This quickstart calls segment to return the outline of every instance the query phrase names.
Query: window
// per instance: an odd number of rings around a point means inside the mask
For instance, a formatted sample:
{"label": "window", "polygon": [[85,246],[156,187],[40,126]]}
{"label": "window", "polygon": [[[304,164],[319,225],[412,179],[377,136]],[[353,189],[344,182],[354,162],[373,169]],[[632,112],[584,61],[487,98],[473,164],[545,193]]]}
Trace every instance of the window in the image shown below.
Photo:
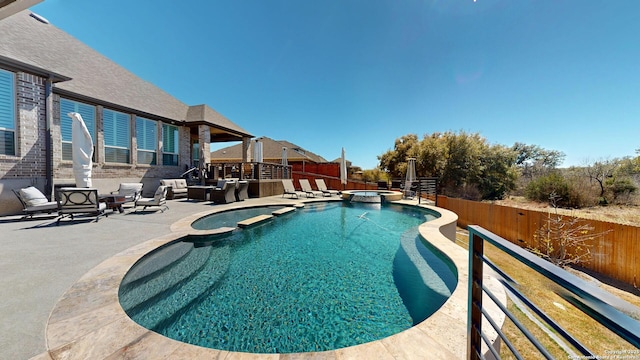
{"label": "window", "polygon": [[60,99],[60,118],[62,142],[62,160],[73,160],[72,153],[72,119],[67,114],[71,112],[76,112],[80,114],[92,138],[93,143],[95,144],[96,138],[96,124],[95,107],[90,105],[66,99]]}
{"label": "window", "polygon": [[178,165],[179,139],[179,132],[178,127],[170,125],[163,124],[162,128],[163,134],[162,133],[163,143],[163,165],[171,165],[176,166]]}
{"label": "window", "polygon": [[130,118],[127,114],[107,109],[103,109],[103,121],[105,148],[105,162],[122,163],[130,163]]}
{"label": "window", "polygon": [[156,165],[156,156],[158,139],[157,134],[157,122],[147,119],[139,117],[136,117],[136,130],[138,163],[143,164]]}
{"label": "window", "polygon": [[0,69],[0,154],[7,155],[16,155],[15,144],[16,116],[15,93],[15,74],[4,70]]}

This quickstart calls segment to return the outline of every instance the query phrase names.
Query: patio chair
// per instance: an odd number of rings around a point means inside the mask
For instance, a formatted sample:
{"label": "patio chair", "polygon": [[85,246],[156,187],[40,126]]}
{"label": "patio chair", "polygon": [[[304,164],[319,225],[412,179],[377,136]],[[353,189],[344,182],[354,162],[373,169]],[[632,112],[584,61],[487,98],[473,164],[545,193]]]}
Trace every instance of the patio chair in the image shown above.
{"label": "patio chair", "polygon": [[131,202],[135,204],[138,199],[140,199],[142,191],[143,185],[142,183],[120,183],[118,191],[112,191],[111,194],[114,195],[125,196],[125,203]]}
{"label": "patio chair", "polygon": [[324,197],[324,193],[321,191],[316,191],[312,189],[308,179],[299,179],[299,182],[301,186],[303,192],[305,193],[306,197],[315,197],[320,195]]}
{"label": "patio chair", "polygon": [[11,189],[20,202],[23,208],[23,212],[25,215],[20,219],[33,218],[33,214],[42,213],[50,214],[58,210],[58,203],[55,201],[49,201],[44,194],[31,185],[30,187],[20,189],[19,191]]}
{"label": "patio chair", "polygon": [[324,179],[320,179],[316,178],[315,180],[318,190],[324,192],[322,193],[329,196],[336,195],[337,195],[341,193],[340,191],[331,189],[328,189],[325,182],[324,183]]}
{"label": "patio chair", "polygon": [[168,186],[160,185],[155,192],[153,198],[140,198],[136,201],[134,206],[137,208],[139,206],[143,206],[143,211],[148,207],[154,206],[159,207],[161,212],[165,212],[163,211],[170,208],[166,204],[168,190]]}
{"label": "patio chair", "polygon": [[249,197],[248,194],[248,188],[249,184],[248,181],[238,181],[237,186],[235,192],[236,201],[243,201]]}
{"label": "patio chair", "polygon": [[75,215],[80,214],[96,215],[96,223],[102,215],[109,216],[104,212],[107,208],[107,203],[99,201],[98,189],[94,188],[60,188],[57,193],[58,209],[59,219],[58,217],[57,224],[59,225],[61,219],[65,217],[69,217],[73,220]]}
{"label": "patio chair", "polygon": [[288,195],[294,196],[297,198],[299,197],[299,193],[295,188],[292,180],[290,179],[281,179],[283,186],[284,189],[283,196]]}
{"label": "patio chair", "polygon": [[222,204],[230,203],[235,202],[236,198],[235,194],[237,183],[236,181],[225,181],[222,183],[217,184],[222,186],[221,187],[217,187],[212,190],[210,196],[211,201],[215,203]]}

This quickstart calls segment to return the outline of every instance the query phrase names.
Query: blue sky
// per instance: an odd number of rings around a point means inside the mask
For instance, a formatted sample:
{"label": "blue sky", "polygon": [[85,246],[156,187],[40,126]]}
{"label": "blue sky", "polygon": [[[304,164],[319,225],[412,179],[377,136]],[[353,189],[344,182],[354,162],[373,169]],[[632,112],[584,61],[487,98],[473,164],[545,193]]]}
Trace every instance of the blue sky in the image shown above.
{"label": "blue sky", "polygon": [[447,131],[478,132],[493,144],[511,145],[518,141],[566,153],[565,167],[594,160],[635,155],[640,143],[640,1],[634,0],[401,0],[336,0],[314,1],[280,0],[134,0],[87,1],[83,0],[46,0],[31,9],[122,66],[190,105],[205,103],[256,136],[289,141],[331,160],[339,158],[342,146],[352,164],[367,169],[377,166],[377,156],[394,147],[395,138],[412,133],[421,135]]}

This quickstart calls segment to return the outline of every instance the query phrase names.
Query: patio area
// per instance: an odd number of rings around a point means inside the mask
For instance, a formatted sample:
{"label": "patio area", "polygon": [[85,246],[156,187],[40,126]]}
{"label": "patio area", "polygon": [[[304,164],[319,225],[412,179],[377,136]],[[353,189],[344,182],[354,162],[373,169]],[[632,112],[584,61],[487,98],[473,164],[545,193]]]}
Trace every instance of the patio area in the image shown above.
{"label": "patio area", "polygon": [[[74,285],[87,280],[88,276],[113,261],[115,256],[137,245],[138,249],[150,250],[151,243],[171,240],[171,234],[183,233],[193,219],[213,210],[281,203],[291,204],[298,201],[275,196],[224,205],[213,205],[208,202],[197,202],[185,200],[169,201],[170,210],[163,212],[131,212],[129,208],[123,213],[114,212],[96,222],[91,218],[60,222],[60,226],[55,226],[55,217],[44,216],[31,221],[18,221],[19,216],[1,217],[3,250],[0,254],[0,269],[3,273],[0,283],[4,295],[0,311],[0,358],[27,358],[50,359],[46,351],[60,346],[47,343],[47,323],[51,324],[55,316],[60,315],[60,300]],[[451,299],[431,318],[414,328],[380,341],[348,348],[352,350],[320,353],[322,358],[353,358],[367,353],[396,358],[416,358],[428,351],[440,348],[445,358],[463,358],[466,350],[466,269],[467,253],[443,237],[437,220],[432,224],[419,228],[422,234],[451,257],[459,268],[459,283]],[[177,350],[212,358],[213,352],[226,357],[228,353],[181,344],[140,328],[129,320],[139,338],[145,339],[133,353],[119,355],[144,354],[151,349],[172,354]],[[84,338],[86,345],[102,348],[89,338]],[[119,348],[102,350],[102,354],[116,354]],[[78,302],[79,310],[87,305],[85,299]],[[131,265],[130,258],[118,271]],[[83,296],[97,291],[92,287]],[[76,346],[74,359],[81,353]],[[62,351],[59,355],[65,356],[71,355]],[[155,341],[165,344],[160,347]],[[269,355],[270,359],[280,355]],[[125,341],[122,345],[131,345]]]}

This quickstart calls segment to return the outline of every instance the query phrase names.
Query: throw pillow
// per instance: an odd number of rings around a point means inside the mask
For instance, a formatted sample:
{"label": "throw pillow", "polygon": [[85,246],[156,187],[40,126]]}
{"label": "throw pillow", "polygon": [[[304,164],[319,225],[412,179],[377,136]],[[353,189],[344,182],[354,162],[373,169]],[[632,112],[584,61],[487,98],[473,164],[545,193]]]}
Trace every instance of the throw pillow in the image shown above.
{"label": "throw pillow", "polygon": [[31,207],[49,202],[45,195],[36,188],[32,186],[28,187],[20,190],[20,195],[27,207]]}

